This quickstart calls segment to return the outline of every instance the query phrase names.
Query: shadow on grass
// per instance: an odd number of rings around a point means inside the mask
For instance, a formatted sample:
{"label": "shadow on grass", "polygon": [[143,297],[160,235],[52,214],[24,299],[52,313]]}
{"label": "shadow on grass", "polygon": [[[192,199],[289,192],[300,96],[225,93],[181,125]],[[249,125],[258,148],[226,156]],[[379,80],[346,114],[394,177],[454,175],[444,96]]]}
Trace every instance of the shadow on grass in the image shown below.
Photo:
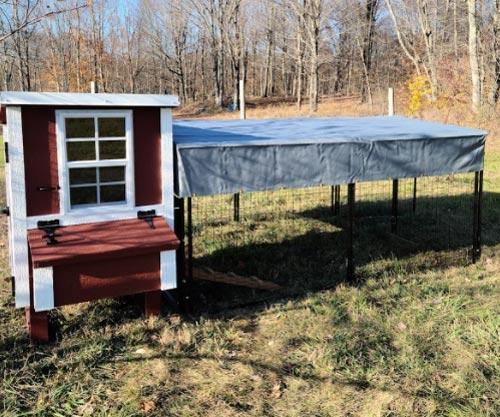
{"label": "shadow on grass", "polygon": [[[222,284],[194,281],[189,285],[192,313],[212,313],[260,302],[284,301],[314,292],[332,288],[346,281],[347,207],[341,206],[340,215],[335,216],[329,207],[320,207],[297,213],[287,214],[292,222],[296,219],[313,219],[335,227],[333,231],[326,232],[316,226],[302,235],[290,237],[272,234],[271,239],[255,237],[254,232],[256,221],[262,229],[267,227],[274,231],[279,225],[275,216],[247,218],[238,224],[238,228],[223,235],[211,234],[216,237],[218,248],[203,256],[195,256],[193,265],[245,276],[254,276],[280,285],[283,289],[274,293]],[[354,253],[356,269],[355,281],[350,285],[361,285],[367,279],[394,273],[413,273],[422,271],[446,269],[451,266],[463,266],[471,262],[473,231],[473,199],[471,195],[458,195],[446,197],[420,197],[417,201],[417,208],[414,213],[411,199],[400,199],[397,224],[397,233],[391,233],[390,201],[362,201],[356,203],[356,217],[354,235]],[[495,245],[500,243],[500,227],[497,222],[500,217],[500,194],[485,192],[483,200],[483,245]],[[197,230],[194,239],[204,240],[204,235]]]}

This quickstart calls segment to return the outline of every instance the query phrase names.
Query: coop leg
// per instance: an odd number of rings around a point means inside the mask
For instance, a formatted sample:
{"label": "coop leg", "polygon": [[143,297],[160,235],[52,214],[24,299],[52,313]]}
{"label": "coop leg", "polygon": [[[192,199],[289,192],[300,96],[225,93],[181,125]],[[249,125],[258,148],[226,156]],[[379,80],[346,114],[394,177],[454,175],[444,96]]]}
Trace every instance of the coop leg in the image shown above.
{"label": "coop leg", "polygon": [[398,192],[399,184],[398,179],[394,179],[393,181],[392,200],[392,206],[391,227],[391,233],[397,233],[398,219]]}
{"label": "coop leg", "polygon": [[30,339],[32,343],[47,343],[49,340],[49,335],[48,314],[46,311],[42,312],[35,312],[32,307],[27,307],[25,310],[25,315],[28,332]]}
{"label": "coop leg", "polygon": [[475,173],[474,193],[473,228],[473,246],[472,261],[475,263],[480,259],[481,255],[481,236],[482,204],[483,182],[483,172],[482,170]]}
{"label": "coop leg", "polygon": [[161,313],[162,298],[161,291],[157,290],[159,291],[154,291],[148,292],[144,294],[144,313],[146,317],[159,316]]}
{"label": "coop leg", "polygon": [[354,237],[354,225],[355,203],[355,184],[351,182],[348,186],[348,231],[347,254],[347,277],[349,281],[353,280],[354,276],[354,255],[353,251]]}

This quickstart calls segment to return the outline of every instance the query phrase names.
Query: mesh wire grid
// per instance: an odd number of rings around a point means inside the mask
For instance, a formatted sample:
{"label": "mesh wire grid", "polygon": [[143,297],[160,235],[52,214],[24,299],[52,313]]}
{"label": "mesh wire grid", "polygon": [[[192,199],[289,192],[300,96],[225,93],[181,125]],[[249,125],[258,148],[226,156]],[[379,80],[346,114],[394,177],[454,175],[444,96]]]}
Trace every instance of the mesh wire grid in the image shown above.
{"label": "mesh wire grid", "polygon": [[[205,306],[229,306],[252,300],[257,301],[279,296],[304,293],[333,286],[344,280],[346,275],[345,263],[347,239],[345,231],[347,226],[347,185],[342,185],[337,199],[333,186],[240,193],[235,201],[235,195],[222,195],[192,198],[193,267],[207,267],[217,271],[255,277],[278,284],[283,288],[275,295],[259,290],[195,281],[194,289]],[[398,180],[397,217],[397,230],[391,231],[391,224],[395,222],[393,207],[393,180],[357,183],[355,189],[354,260],[358,280],[397,270],[401,272],[463,264],[469,261],[472,244],[474,188],[474,173],[403,179]],[[339,211],[334,210],[338,198]]]}

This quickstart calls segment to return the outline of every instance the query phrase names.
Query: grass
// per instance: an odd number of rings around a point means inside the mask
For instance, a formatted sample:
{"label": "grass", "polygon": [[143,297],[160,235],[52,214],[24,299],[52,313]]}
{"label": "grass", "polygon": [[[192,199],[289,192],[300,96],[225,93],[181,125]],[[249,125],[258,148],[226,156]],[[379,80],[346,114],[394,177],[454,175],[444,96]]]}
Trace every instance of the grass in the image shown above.
{"label": "grass", "polygon": [[[483,239],[485,252],[479,264],[465,266],[443,261],[442,254],[462,256],[462,246],[439,252],[418,250],[398,259],[382,251],[380,257],[363,261],[362,279],[352,284],[339,281],[336,286],[325,290],[314,290],[250,307],[225,310],[221,313],[186,316],[166,314],[159,318],[145,320],[135,305],[117,299],[69,307],[53,312],[51,319],[58,327],[57,342],[46,346],[29,346],[23,327],[23,314],[13,308],[8,280],[0,282],[0,415],[73,416],[332,416],[415,416],[492,417],[500,414],[500,313],[499,309],[500,285],[500,146],[496,134],[487,146]],[[282,209],[293,214],[284,218],[271,218],[262,208],[266,228],[254,229],[249,246],[238,227],[247,227],[252,218],[243,219],[243,226],[217,223],[217,234],[220,229],[237,240],[240,249],[261,243],[254,256],[264,267],[281,266],[280,272],[302,267],[296,261],[300,253],[290,251],[284,261],[273,256],[262,258],[275,242],[301,243],[309,255],[320,245],[318,239],[329,239],[341,225],[325,221],[326,216],[296,216],[312,209],[304,197],[295,211],[286,206]],[[235,252],[221,253],[224,248],[207,234],[197,249],[200,259],[216,255],[239,268],[246,268],[235,261]],[[315,276],[328,277],[328,273],[312,263],[295,281],[307,279],[312,282]],[[5,237],[0,243],[0,275],[9,276]],[[239,294],[256,295],[218,287],[219,296],[229,298]],[[369,239],[359,244],[372,251],[378,247],[377,241]],[[6,237],[6,221],[1,219],[1,235]],[[0,194],[0,205],[6,200],[3,188]],[[274,201],[283,204],[283,196],[277,195]]]}

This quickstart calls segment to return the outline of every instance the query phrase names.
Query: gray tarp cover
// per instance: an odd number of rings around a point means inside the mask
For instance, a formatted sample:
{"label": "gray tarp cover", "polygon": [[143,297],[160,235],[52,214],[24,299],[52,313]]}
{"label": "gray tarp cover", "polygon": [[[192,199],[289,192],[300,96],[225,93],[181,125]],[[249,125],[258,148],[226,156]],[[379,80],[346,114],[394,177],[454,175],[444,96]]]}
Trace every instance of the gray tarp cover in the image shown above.
{"label": "gray tarp cover", "polygon": [[394,178],[429,176],[482,170],[486,132],[479,130],[395,116],[358,118],[309,118],[258,120],[203,121],[178,121],[174,123],[173,132],[177,155],[179,187],[178,193],[180,197],[223,194],[241,191],[256,191],[283,188],[296,188],[317,185],[329,185]]}

